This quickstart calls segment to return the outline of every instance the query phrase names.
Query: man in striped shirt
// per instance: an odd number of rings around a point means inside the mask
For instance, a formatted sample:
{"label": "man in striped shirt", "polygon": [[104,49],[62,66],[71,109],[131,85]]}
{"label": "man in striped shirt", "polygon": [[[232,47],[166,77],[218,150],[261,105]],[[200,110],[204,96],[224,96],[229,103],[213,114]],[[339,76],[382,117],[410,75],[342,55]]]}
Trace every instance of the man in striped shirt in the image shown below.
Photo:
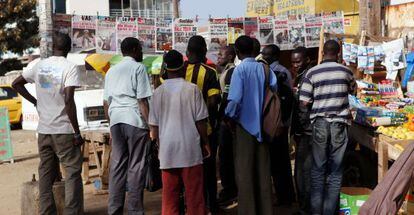
{"label": "man in striped shirt", "polygon": [[312,147],[313,164],[311,172],[311,204],[312,214],[334,215],[338,201],[342,178],[342,163],[348,140],[348,135],[347,130],[351,120],[348,98],[348,94],[354,94],[356,85],[352,72],[346,67],[337,63],[341,49],[339,44],[333,40],[329,40],[324,44],[323,51],[323,60],[321,64],[309,70],[303,79],[303,83],[300,90],[300,98],[301,105],[307,107],[310,112],[310,119],[313,125],[312,138],[313,138]]}

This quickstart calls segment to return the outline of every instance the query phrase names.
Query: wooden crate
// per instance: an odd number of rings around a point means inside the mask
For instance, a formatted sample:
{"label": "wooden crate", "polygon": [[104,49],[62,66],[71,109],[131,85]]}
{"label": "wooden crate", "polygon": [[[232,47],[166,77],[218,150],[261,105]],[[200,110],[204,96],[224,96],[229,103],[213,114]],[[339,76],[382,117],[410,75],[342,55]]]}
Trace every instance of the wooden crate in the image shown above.
{"label": "wooden crate", "polygon": [[85,141],[85,143],[82,148],[83,155],[84,161],[83,159],[82,177],[85,184],[90,183],[90,170],[89,168],[92,163],[96,166],[99,173],[99,177],[101,181],[103,190],[107,189],[109,180],[109,163],[111,150],[109,130],[94,130],[92,131],[83,131],[82,135]]}
{"label": "wooden crate", "polygon": [[388,161],[391,160],[397,160],[404,150],[408,145],[414,142],[414,140],[400,140],[381,134],[379,135],[378,150],[378,182],[380,182],[383,178],[388,170]]}

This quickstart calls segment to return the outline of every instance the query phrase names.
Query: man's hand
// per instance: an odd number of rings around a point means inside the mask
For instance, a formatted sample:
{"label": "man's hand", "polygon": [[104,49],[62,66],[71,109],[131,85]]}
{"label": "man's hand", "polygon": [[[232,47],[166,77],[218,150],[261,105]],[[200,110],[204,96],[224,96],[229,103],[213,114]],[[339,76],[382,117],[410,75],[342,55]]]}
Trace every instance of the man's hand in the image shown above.
{"label": "man's hand", "polygon": [[85,141],[83,140],[85,139],[83,139],[81,134],[74,134],[74,139],[73,143],[75,146],[79,146],[83,145]]}
{"label": "man's hand", "polygon": [[207,143],[208,144],[203,144],[202,151],[203,155],[203,159],[206,159],[210,157],[211,155],[211,149],[209,144]]}
{"label": "man's hand", "polygon": [[226,117],[224,120],[224,122],[225,124],[232,133],[235,134],[236,130],[236,123],[233,119]]}

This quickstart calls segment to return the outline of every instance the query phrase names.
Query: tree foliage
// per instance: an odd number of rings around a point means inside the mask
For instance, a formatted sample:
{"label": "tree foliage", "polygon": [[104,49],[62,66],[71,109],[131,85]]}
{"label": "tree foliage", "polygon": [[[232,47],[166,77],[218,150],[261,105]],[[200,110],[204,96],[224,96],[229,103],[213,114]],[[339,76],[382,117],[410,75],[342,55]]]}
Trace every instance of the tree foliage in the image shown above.
{"label": "tree foliage", "polygon": [[38,28],[39,23],[38,19],[36,15],[36,0],[0,0],[0,53],[9,51],[21,54],[25,50],[32,47],[36,47],[39,45]]}

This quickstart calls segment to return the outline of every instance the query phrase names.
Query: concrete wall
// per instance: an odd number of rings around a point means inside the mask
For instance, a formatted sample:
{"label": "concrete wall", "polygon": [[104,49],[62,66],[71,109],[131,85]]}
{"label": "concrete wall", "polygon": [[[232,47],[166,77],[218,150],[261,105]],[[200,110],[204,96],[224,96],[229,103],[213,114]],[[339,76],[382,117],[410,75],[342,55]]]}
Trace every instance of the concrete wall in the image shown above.
{"label": "concrete wall", "polygon": [[67,0],[66,3],[66,12],[67,14],[86,15],[96,16],[98,12],[100,16],[109,16],[110,13],[109,0],[86,0],[88,1],[82,0]]}

